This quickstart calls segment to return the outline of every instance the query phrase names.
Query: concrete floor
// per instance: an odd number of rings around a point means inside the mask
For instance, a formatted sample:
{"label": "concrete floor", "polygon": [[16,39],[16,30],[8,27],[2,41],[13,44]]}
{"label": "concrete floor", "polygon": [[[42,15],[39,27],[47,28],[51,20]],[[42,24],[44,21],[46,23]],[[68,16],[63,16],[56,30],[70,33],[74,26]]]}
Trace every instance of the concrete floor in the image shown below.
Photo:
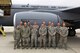
{"label": "concrete floor", "polygon": [[18,49],[14,50],[13,47],[14,49],[14,43],[13,34],[9,33],[8,33],[5,39],[1,34],[0,37],[0,53],[80,53],[80,35],[79,37],[80,33],[79,35],[78,33],[76,37],[68,37],[68,50],[62,49],[57,49],[59,48],[54,49],[50,48],[51,49]]}

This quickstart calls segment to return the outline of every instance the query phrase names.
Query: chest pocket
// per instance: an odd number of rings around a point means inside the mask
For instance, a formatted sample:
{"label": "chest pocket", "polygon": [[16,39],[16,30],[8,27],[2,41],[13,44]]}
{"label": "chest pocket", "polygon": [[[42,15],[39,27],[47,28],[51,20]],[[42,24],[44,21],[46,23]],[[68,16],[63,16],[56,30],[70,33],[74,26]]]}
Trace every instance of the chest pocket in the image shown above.
{"label": "chest pocket", "polygon": [[33,29],[32,34],[36,34],[37,32],[37,30],[35,29]]}
{"label": "chest pocket", "polygon": [[67,31],[65,27],[64,29],[63,27],[62,34],[65,35]]}
{"label": "chest pocket", "polygon": [[43,30],[42,28],[42,33],[45,33],[46,29],[45,27]]}

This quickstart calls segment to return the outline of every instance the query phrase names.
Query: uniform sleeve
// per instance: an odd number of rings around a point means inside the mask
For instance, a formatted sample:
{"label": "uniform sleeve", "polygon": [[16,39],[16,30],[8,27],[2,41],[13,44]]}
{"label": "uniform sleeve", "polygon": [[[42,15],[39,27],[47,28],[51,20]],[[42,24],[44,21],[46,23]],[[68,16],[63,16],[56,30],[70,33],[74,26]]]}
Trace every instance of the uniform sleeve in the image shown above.
{"label": "uniform sleeve", "polygon": [[30,35],[31,31],[29,27],[28,26],[28,30],[29,34],[28,32],[28,38]]}
{"label": "uniform sleeve", "polygon": [[46,27],[44,34],[45,36],[47,33],[47,29]]}
{"label": "uniform sleeve", "polygon": [[61,27],[59,32],[62,37],[62,27]]}
{"label": "uniform sleeve", "polygon": [[65,36],[68,36],[68,29],[66,27],[66,32]]}
{"label": "uniform sleeve", "polygon": [[54,32],[53,35],[57,34],[56,33],[56,28],[54,28]]}
{"label": "uniform sleeve", "polygon": [[55,31],[57,32],[57,27],[55,27]]}
{"label": "uniform sleeve", "polygon": [[51,35],[50,29],[48,27],[48,33]]}
{"label": "uniform sleeve", "polygon": [[13,34],[14,36],[14,40],[16,40],[16,30],[15,29]]}
{"label": "uniform sleeve", "polygon": [[36,34],[38,34],[38,29],[36,29]]}
{"label": "uniform sleeve", "polygon": [[31,31],[31,37],[33,33],[33,28]]}
{"label": "uniform sleeve", "polygon": [[41,28],[39,28],[39,33],[41,36]]}
{"label": "uniform sleeve", "polygon": [[21,37],[23,34],[23,28],[20,29]]}

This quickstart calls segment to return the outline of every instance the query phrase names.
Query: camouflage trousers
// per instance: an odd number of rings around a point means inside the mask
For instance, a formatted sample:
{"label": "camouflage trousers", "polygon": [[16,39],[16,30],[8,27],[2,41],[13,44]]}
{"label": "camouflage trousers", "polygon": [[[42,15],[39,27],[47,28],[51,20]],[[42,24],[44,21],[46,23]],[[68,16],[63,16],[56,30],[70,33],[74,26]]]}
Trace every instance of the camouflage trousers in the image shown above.
{"label": "camouflage trousers", "polygon": [[22,41],[23,45],[22,43],[23,47],[29,47],[30,38],[28,37],[22,37],[22,38],[23,43]]}
{"label": "camouflage trousers", "polygon": [[22,48],[23,46],[23,40],[21,36],[20,39]]}
{"label": "camouflage trousers", "polygon": [[59,44],[59,48],[60,46],[62,48],[63,46],[66,50],[67,46],[67,37],[64,37],[60,36]]}
{"label": "camouflage trousers", "polygon": [[54,47],[56,46],[55,40],[55,36],[49,36],[49,40],[48,45],[50,48],[51,46]]}
{"label": "camouflage trousers", "polygon": [[56,33],[55,37],[56,47],[58,47],[59,46],[60,34],[58,33]]}
{"label": "camouflage trousers", "polygon": [[14,46],[14,50],[17,46],[17,48],[20,47],[20,37],[19,39],[15,39]]}
{"label": "camouflage trousers", "polygon": [[35,47],[37,47],[37,37],[35,37],[31,36],[31,46],[32,48],[35,44]]}
{"label": "camouflage trousers", "polygon": [[40,42],[40,47],[43,47],[41,46],[46,47],[46,36],[41,36],[38,38],[39,44]]}

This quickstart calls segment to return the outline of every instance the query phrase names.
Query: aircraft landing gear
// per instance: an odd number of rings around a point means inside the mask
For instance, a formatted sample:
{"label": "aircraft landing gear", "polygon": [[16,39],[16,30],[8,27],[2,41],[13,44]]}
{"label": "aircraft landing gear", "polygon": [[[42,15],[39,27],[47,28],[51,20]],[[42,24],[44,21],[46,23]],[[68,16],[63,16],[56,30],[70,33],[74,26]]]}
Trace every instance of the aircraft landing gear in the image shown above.
{"label": "aircraft landing gear", "polygon": [[68,36],[72,36],[70,37],[75,36],[76,32],[75,29],[71,28],[68,29],[69,32]]}
{"label": "aircraft landing gear", "polygon": [[[4,31],[3,25],[1,29]],[[2,34],[1,30],[0,33],[1,34]]]}

